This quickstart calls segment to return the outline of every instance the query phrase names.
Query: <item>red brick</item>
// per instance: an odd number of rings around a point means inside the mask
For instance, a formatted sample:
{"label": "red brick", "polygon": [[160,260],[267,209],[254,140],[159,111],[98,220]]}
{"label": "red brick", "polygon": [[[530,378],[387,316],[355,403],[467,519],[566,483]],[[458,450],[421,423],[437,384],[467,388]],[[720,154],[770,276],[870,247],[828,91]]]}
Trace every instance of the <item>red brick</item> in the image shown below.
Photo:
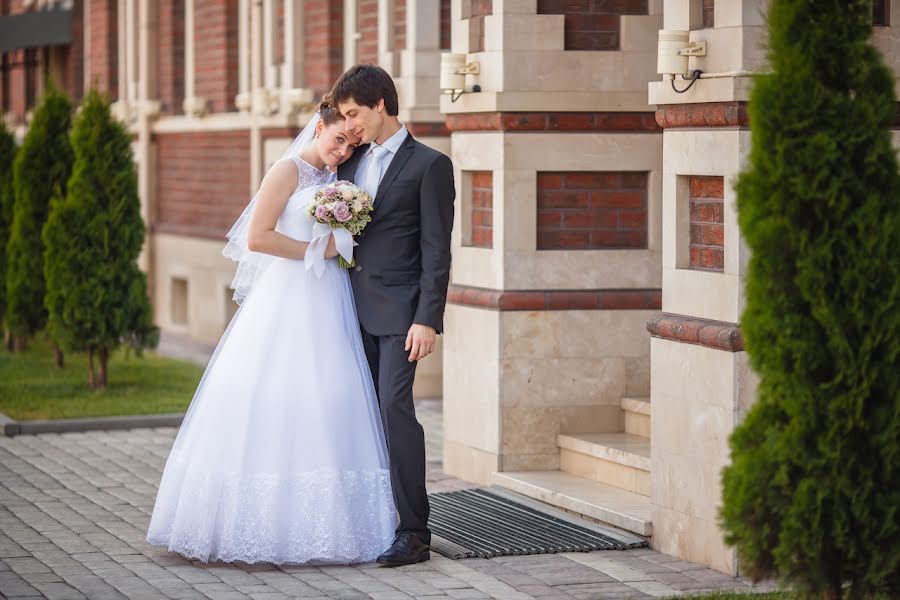
{"label": "red brick", "polygon": [[492,171],[473,171],[471,174],[471,180],[473,188],[485,189],[488,190],[492,189]]}
{"label": "red brick", "polygon": [[563,212],[563,228],[615,229],[618,225],[618,215],[616,211],[604,210],[599,211],[585,211]]}
{"label": "red brick", "polygon": [[599,188],[616,187],[621,187],[621,174],[617,173],[595,172],[570,172],[565,174],[565,179],[564,184],[567,189],[591,190]]}
{"label": "red brick", "polygon": [[472,229],[472,242],[471,247],[492,248],[493,245],[492,240],[492,229],[480,227]]}
{"label": "red brick", "polygon": [[440,0],[440,48],[443,50],[450,50],[451,46],[451,0]]}
{"label": "red brick", "polygon": [[537,214],[537,220],[538,228],[548,230],[560,228],[562,224],[563,212],[556,210],[539,210]]}
{"label": "red brick", "polygon": [[561,190],[557,191],[542,190],[538,192],[537,202],[538,208],[542,208],[546,209],[553,208],[588,208],[590,204],[590,197],[588,192],[582,191]]}
{"label": "red brick", "polygon": [[593,129],[594,125],[594,113],[552,113],[549,117],[548,128],[552,130],[571,131],[584,131]]}
{"label": "red brick", "polygon": [[630,190],[620,191],[608,191],[605,190],[592,192],[590,196],[590,203],[592,208],[643,208],[646,203],[646,193],[641,191],[634,191]]}
{"label": "red brick", "polygon": [[646,247],[646,232],[637,230],[600,230],[598,231],[592,231],[590,235],[590,248],[595,249],[624,248],[632,248],[634,249]]}
{"label": "red brick", "polygon": [[627,229],[641,229],[646,230],[648,225],[647,218],[647,210],[622,210],[618,212],[619,218],[619,227]]}
{"label": "red brick", "polygon": [[541,310],[545,308],[546,301],[544,292],[520,291],[515,291],[511,292],[503,292],[498,303],[498,308],[502,310]]}
{"label": "red brick", "polygon": [[471,16],[474,17],[483,16],[492,14],[492,0],[471,0]]}
{"label": "red brick", "polygon": [[601,292],[599,296],[599,308],[603,310],[652,310],[660,308],[660,294],[652,290],[611,290]]}
{"label": "red brick", "polygon": [[562,188],[562,174],[551,172],[537,172],[537,186],[538,190],[543,190],[552,189],[557,190]]}
{"label": "red brick", "polygon": [[546,309],[553,310],[595,310],[600,308],[600,294],[593,291],[554,291],[546,294]]}
{"label": "red brick", "polygon": [[589,249],[590,245],[590,236],[589,232],[574,231],[539,231],[537,237],[537,250],[580,250]]}
{"label": "red brick", "polygon": [[704,224],[699,226],[701,231],[702,244],[707,245],[722,247],[724,243],[724,226],[719,224]]}

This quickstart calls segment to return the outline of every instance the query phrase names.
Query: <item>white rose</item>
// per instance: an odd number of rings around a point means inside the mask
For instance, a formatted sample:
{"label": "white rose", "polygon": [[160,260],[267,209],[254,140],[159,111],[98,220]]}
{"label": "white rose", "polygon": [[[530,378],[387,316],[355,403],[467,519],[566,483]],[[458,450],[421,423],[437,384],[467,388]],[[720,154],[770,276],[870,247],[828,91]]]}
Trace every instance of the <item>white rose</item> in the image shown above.
{"label": "white rose", "polygon": [[352,202],[352,209],[354,213],[358,213],[362,211],[363,207],[362,201],[356,200]]}
{"label": "white rose", "polygon": [[353,195],[352,191],[348,189],[344,189],[342,192],[342,196],[344,200],[349,201],[353,199]]}

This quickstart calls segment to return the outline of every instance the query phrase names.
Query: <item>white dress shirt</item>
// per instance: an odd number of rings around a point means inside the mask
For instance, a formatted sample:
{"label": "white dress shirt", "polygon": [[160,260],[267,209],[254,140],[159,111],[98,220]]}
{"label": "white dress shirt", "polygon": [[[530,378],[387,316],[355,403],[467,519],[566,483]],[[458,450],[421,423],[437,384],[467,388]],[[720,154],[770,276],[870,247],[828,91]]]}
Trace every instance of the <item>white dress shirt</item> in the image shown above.
{"label": "white dress shirt", "polygon": [[[405,140],[408,134],[406,127],[401,124],[401,128],[380,146],[388,151],[381,159],[381,174],[379,178],[379,183],[388,169],[393,159]],[[364,187],[367,172],[370,164],[374,157],[373,148],[378,145],[373,141],[369,146],[365,154],[359,161],[354,177],[354,183],[359,186]]]}

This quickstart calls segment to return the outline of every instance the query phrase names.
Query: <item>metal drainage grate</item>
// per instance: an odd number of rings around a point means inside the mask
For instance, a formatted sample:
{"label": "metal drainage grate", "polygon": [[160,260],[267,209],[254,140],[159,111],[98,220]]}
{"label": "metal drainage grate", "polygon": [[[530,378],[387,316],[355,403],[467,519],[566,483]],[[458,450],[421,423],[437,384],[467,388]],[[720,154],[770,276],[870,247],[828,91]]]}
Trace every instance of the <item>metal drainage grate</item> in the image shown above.
{"label": "metal drainage grate", "polygon": [[604,550],[619,550],[647,546],[644,538],[584,521],[508,492],[479,489],[459,491],[433,494],[429,496],[431,511],[429,522],[432,533],[432,549],[451,559],[470,558],[489,558],[497,556]]}

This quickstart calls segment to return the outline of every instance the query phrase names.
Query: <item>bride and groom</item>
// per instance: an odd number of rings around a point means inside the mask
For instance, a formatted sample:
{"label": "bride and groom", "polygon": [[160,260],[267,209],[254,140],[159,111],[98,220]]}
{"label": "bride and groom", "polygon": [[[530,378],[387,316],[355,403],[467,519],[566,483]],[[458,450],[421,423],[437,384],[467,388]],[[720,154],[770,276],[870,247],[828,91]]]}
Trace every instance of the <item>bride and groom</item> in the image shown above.
{"label": "bride and groom", "polygon": [[[392,567],[430,559],[423,428],[416,419],[412,390],[416,361],[433,352],[436,334],[441,331],[449,277],[454,188],[452,164],[446,156],[416,141],[399,121],[397,93],[390,75],[374,65],[358,65],[345,72],[283,157],[270,168],[257,193],[231,231],[224,253],[239,263],[233,286],[241,305],[215,350],[174,442],[163,473],[146,541],[198,560],[288,563],[351,563],[372,561]],[[336,175],[337,179],[354,182],[374,198],[372,221],[356,239],[355,267],[340,268],[333,236],[316,245],[308,209],[316,192]],[[324,261],[324,270],[308,268],[311,260]]]}

